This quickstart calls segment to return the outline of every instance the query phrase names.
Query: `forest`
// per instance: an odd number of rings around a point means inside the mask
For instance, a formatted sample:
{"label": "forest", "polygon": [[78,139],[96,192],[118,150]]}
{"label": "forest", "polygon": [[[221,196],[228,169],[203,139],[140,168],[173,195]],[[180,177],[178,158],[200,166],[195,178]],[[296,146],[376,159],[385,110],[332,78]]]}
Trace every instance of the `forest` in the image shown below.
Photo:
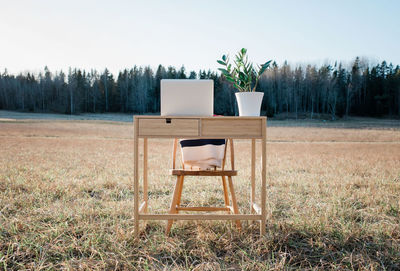
{"label": "forest", "polygon": [[[94,70],[69,69],[67,74],[62,71],[51,72],[46,66],[43,72],[36,74],[29,73],[14,75],[8,73],[6,69],[0,75],[0,109],[33,112],[53,112],[67,114],[116,112],[140,114],[160,112],[160,79],[214,79],[214,114],[229,115],[237,115],[237,110],[234,87],[218,73],[210,70],[191,71],[187,72],[185,68],[165,67],[160,64],[155,72],[148,66],[121,70],[116,77],[106,69],[102,72]],[[383,62],[372,66],[358,57],[347,66],[337,62],[332,65],[300,65],[293,67],[286,62],[279,66],[275,61],[263,75],[256,90],[264,93],[262,108],[262,114],[271,117],[278,115],[290,118],[315,118],[321,115],[333,120],[350,116],[360,116],[400,118],[400,66]]]}

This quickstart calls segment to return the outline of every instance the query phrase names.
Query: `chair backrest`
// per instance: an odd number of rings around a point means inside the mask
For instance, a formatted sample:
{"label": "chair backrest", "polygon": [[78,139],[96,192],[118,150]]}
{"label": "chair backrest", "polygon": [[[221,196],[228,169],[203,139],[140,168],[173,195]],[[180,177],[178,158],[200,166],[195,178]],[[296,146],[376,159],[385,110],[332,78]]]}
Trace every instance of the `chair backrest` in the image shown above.
{"label": "chair backrest", "polygon": [[[226,141],[222,163],[221,169],[224,170],[225,168],[227,153],[227,148],[229,144],[230,149],[230,153],[231,157],[230,156],[231,165],[231,169],[234,170],[235,170],[234,159],[234,147],[233,140],[231,139],[227,139]],[[176,169],[176,156],[178,144],[178,138],[175,138],[173,143],[172,162],[172,169]],[[181,163],[182,169],[185,169],[185,166],[182,160]],[[216,167],[214,167],[214,170],[216,170]]]}

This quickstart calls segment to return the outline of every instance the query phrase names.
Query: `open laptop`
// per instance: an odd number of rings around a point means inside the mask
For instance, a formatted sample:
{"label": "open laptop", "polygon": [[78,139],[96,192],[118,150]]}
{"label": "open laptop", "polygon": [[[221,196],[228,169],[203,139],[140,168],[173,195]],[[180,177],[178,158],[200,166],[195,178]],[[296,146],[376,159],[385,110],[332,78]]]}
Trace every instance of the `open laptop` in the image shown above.
{"label": "open laptop", "polygon": [[160,95],[161,103],[161,116],[213,116],[213,80],[201,80],[179,79],[161,79],[161,91]]}

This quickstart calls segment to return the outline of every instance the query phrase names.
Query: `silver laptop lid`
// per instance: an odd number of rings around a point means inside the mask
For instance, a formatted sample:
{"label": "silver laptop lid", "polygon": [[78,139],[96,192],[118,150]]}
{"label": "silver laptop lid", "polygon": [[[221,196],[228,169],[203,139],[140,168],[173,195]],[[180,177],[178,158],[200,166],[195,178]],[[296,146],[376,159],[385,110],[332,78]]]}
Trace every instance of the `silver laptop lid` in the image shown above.
{"label": "silver laptop lid", "polygon": [[180,79],[161,79],[161,91],[160,95],[161,103],[161,116],[213,116],[213,80],[202,80]]}

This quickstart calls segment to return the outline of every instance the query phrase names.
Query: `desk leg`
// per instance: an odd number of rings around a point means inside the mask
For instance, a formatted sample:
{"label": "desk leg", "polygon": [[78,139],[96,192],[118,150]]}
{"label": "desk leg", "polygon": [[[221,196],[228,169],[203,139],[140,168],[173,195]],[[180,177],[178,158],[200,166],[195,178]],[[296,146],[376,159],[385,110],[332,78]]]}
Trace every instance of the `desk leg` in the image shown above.
{"label": "desk leg", "polygon": [[262,127],[262,136],[263,134],[262,143],[262,175],[261,196],[261,212],[262,218],[260,225],[260,233],[263,237],[264,236],[266,232],[266,209],[265,211],[266,205],[266,173],[267,175],[266,166],[266,158],[267,160],[266,154],[267,156],[266,149],[266,122],[263,122]]}
{"label": "desk leg", "polygon": [[253,215],[255,213],[254,210],[253,206],[255,202],[255,162],[256,158],[255,147],[256,144],[255,139],[252,139],[251,144],[251,167],[251,182],[250,201],[250,211]]}
{"label": "desk leg", "polygon": [[138,172],[139,164],[138,166],[139,158],[139,148],[138,127],[138,121],[137,118],[134,122],[134,235],[136,239],[139,235],[139,176]]}
{"label": "desk leg", "polygon": [[147,213],[148,207],[148,171],[147,173],[148,165],[148,143],[147,138],[144,138],[143,141],[143,190],[144,200],[145,204],[144,213]]}

